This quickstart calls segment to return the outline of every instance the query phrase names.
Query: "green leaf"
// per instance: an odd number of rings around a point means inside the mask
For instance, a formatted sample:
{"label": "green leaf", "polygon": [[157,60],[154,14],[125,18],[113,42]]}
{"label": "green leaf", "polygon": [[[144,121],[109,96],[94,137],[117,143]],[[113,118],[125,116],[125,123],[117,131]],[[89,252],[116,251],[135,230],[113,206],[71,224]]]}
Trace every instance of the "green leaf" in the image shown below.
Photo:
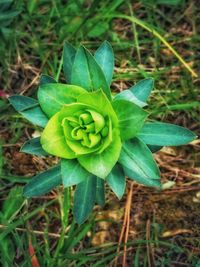
{"label": "green leaf", "polygon": [[155,5],[164,5],[175,6],[179,5],[179,6],[183,4],[184,3],[186,2],[183,0],[142,0],[142,3],[149,6],[150,4],[150,6]]}
{"label": "green leaf", "polygon": [[84,182],[79,183],[76,187],[75,193],[74,196],[74,202],[73,213],[75,217],[75,219],[78,224],[82,224],[88,217],[92,210],[95,203],[96,195],[96,176],[95,178],[92,174],[91,176],[87,178]]}
{"label": "green leaf", "polygon": [[26,152],[24,153],[40,156],[45,156],[49,154],[42,148],[40,141],[40,137],[36,137],[36,138],[31,139],[25,142],[22,147],[21,146],[20,152]]}
{"label": "green leaf", "polygon": [[113,140],[111,144],[101,153],[97,154],[93,154],[83,155],[79,157],[78,158],[79,163],[88,171],[98,177],[105,179],[111,171],[114,166],[116,163],[119,157],[121,149],[121,142],[119,134],[115,129],[113,132]]}
{"label": "green leaf", "polygon": [[98,112],[104,116],[108,116],[111,117],[113,125],[116,127],[118,124],[118,119],[116,114],[110,102],[102,90],[98,90],[98,91],[88,93],[88,92],[78,96],[77,99],[78,102],[88,105],[91,107],[94,107]]}
{"label": "green leaf", "polygon": [[135,104],[140,107],[143,107],[147,105],[145,102],[143,102],[138,99],[137,98],[130,90],[126,90],[122,91],[122,92],[115,95],[114,100],[114,101],[117,100],[126,100]]}
{"label": "green leaf", "polygon": [[0,255],[2,266],[7,267],[13,266],[13,264],[15,256],[16,250],[15,246],[15,242],[9,237],[5,237],[0,240]]}
{"label": "green leaf", "polygon": [[40,86],[45,84],[52,83],[57,83],[55,79],[48,75],[42,74],[40,78],[39,86],[40,84]]}
{"label": "green leaf", "polygon": [[[56,114],[58,116],[56,120],[51,119],[44,131],[46,131],[45,140],[46,145],[47,143],[47,150],[49,147],[49,143],[51,143],[51,134],[52,128],[54,125],[54,137],[60,144],[60,136],[66,137],[62,140],[63,151],[64,153],[64,146],[66,145],[78,156],[85,154],[89,154],[96,151],[100,153],[108,147],[112,141],[112,127],[117,127],[117,123],[112,121],[108,115],[103,116],[102,114],[96,111],[97,109],[91,106],[81,103],[73,103],[64,106],[61,111]],[[49,148],[51,149],[51,153],[55,153],[56,148],[57,150],[56,154],[60,153],[60,149],[57,149],[57,144],[56,146]],[[111,105],[110,105],[112,113],[114,114],[110,114],[117,120],[116,114],[114,112]],[[66,155],[61,157],[68,158],[74,158]],[[47,128],[51,122],[51,127]],[[100,131],[103,135],[101,137]],[[103,142],[100,142],[102,138]],[[46,151],[50,153],[50,151],[50,150]],[[83,126],[85,127],[83,130]]]}
{"label": "green leaf", "polygon": [[21,209],[25,202],[25,200],[23,196],[22,197],[23,188],[18,186],[12,188],[3,204],[2,210],[3,218],[9,221],[13,220],[16,216],[17,214]]}
{"label": "green leaf", "polygon": [[67,83],[71,84],[71,79],[72,69],[76,53],[76,49],[70,44],[66,42],[64,45],[63,54],[63,67],[65,79]]}
{"label": "green leaf", "polygon": [[155,122],[149,122],[144,125],[140,132],[138,136],[142,141],[149,145],[166,146],[172,146],[183,145],[188,143],[196,139],[197,137],[194,133],[187,129],[183,127],[167,123]]}
{"label": "green leaf", "polygon": [[125,177],[122,167],[118,164],[115,165],[115,166],[107,177],[106,180],[108,184],[112,190],[116,195],[119,199],[121,199],[124,193],[126,184]]}
{"label": "green leaf", "polygon": [[160,179],[160,173],[152,154],[148,148],[143,142],[136,138],[133,139],[125,142],[124,141],[119,159],[119,162],[123,165],[126,176],[127,175],[132,179],[136,181],[145,185],[151,186],[152,182],[152,181],[149,180],[153,180]]}
{"label": "green leaf", "polygon": [[116,100],[112,103],[115,111],[118,117],[119,122],[119,126],[122,140],[126,140],[130,139],[134,137],[138,134],[141,129],[148,114],[148,113],[133,103],[126,100]]}
{"label": "green leaf", "polygon": [[75,185],[86,180],[91,174],[86,171],[80,164],[76,159],[72,160],[61,159],[61,170],[63,183],[64,187],[67,187]]}
{"label": "green leaf", "polygon": [[48,84],[45,84],[39,87],[38,94],[38,99],[42,109],[48,116],[49,117],[51,117],[59,111],[60,111],[62,107],[66,104],[72,103],[77,101],[76,100],[77,96],[86,92],[83,88],[77,86],[64,84],[56,83],[52,83]]}
{"label": "green leaf", "polygon": [[108,84],[109,85],[110,85],[112,80],[114,67],[114,57],[113,50],[110,44],[106,41],[104,41],[100,47],[96,51],[94,56],[97,62],[101,68],[105,76],[106,80]]}
{"label": "green leaf", "polygon": [[133,170],[126,167],[123,167],[125,175],[129,178],[139,183],[140,184],[142,184],[149,187],[160,187],[161,185],[161,184],[160,180],[154,179],[149,179],[145,177],[142,176],[138,177]]}
{"label": "green leaf", "polygon": [[90,31],[87,33],[88,37],[93,38],[97,38],[104,34],[106,32],[108,32],[109,28],[109,23],[107,21],[103,21],[97,20],[99,21],[95,24],[92,23]]}
{"label": "green leaf", "polygon": [[90,153],[99,149],[106,148],[107,144],[108,146],[112,140],[112,136],[107,136],[105,139],[105,143],[101,144],[100,142],[98,147],[94,146],[90,148],[83,145],[78,141],[72,138],[71,133],[69,135],[70,127],[69,123],[65,125],[66,118],[72,116],[72,120],[74,114],[79,113],[92,107],[87,105],[78,103],[69,104],[64,106],[61,111],[57,113],[51,118],[43,132],[41,136],[41,142],[43,149],[49,153],[60,157],[69,159],[76,158],[78,154],[83,154]]}
{"label": "green leaf", "polygon": [[22,115],[27,119],[34,124],[39,125],[37,126],[45,127],[48,121],[48,119],[41,109],[38,102],[34,99],[32,98],[19,95],[15,95],[8,98],[12,106]]}
{"label": "green leaf", "polygon": [[[4,21],[6,22],[6,26],[10,24],[13,18],[17,16],[21,11],[19,10],[2,10],[2,12],[0,14],[0,21],[2,25]],[[2,0],[1,1],[2,3]]]}
{"label": "green leaf", "polygon": [[62,121],[63,117],[61,113],[59,112],[58,112],[50,119],[47,125],[42,133],[40,141],[43,149],[50,154],[63,158],[71,159],[76,158],[76,157],[73,151],[67,146],[62,126]]}
{"label": "green leaf", "polygon": [[149,78],[142,80],[135,85],[128,89],[136,96],[134,97],[137,97],[140,101],[145,102],[146,102],[146,101],[150,95],[152,90],[154,86],[154,80],[152,78]]}
{"label": "green leaf", "polygon": [[27,119],[32,123],[41,127],[45,127],[48,121],[48,119],[39,106],[39,104],[37,107],[28,109],[28,110],[21,112],[20,113]]}
{"label": "green leaf", "polygon": [[103,90],[109,99],[111,99],[111,93],[105,77],[103,72],[98,64],[95,59],[89,51],[82,46],[78,49],[78,50],[76,54],[72,71],[71,83],[82,87],[88,91],[93,91],[101,89]]}
{"label": "green leaf", "polygon": [[45,194],[49,192],[54,188],[62,183],[61,170],[61,169],[60,165],[57,166],[50,169],[31,178],[30,182],[28,182],[24,188],[23,195],[28,198],[33,197],[40,196]]}
{"label": "green leaf", "polygon": [[97,177],[96,180],[97,178],[96,193],[96,203],[101,206],[103,207],[105,204],[105,181],[102,179]]}
{"label": "green leaf", "polygon": [[32,98],[20,95],[14,95],[10,97],[9,96],[9,100],[11,104],[18,112],[21,112],[28,109],[33,108],[37,106],[38,106],[38,101]]}

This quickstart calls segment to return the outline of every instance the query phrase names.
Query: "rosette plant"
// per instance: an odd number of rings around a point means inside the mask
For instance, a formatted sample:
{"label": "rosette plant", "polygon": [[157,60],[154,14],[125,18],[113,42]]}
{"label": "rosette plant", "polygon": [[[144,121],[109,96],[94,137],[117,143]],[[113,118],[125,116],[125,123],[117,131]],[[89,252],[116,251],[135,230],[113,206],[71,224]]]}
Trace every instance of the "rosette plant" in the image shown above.
{"label": "rosette plant", "polygon": [[111,93],[110,86],[113,74],[114,64],[113,50],[108,42],[104,42],[93,55],[82,45],[77,50],[68,43],[64,44],[63,57],[63,65],[66,84],[61,83],[46,75],[41,76],[38,92],[36,99],[20,95],[10,96],[10,102],[19,113],[35,125],[41,127],[41,136],[28,141],[22,146],[21,151],[39,156],[45,156],[52,155],[60,158],[58,165],[30,179],[24,190],[24,197],[35,197],[46,193],[62,183],[64,187],[76,186],[73,209],[76,221],[80,224],[86,220],[96,203],[103,206],[105,202],[105,195],[104,188],[106,182],[120,200],[125,190],[125,176],[147,186],[160,188],[160,173],[152,154],[164,146],[184,145],[197,137],[189,130],[182,127],[166,123],[158,122],[147,119],[149,113],[143,109],[153,87],[153,78],[146,78],[130,88],[115,95]]}

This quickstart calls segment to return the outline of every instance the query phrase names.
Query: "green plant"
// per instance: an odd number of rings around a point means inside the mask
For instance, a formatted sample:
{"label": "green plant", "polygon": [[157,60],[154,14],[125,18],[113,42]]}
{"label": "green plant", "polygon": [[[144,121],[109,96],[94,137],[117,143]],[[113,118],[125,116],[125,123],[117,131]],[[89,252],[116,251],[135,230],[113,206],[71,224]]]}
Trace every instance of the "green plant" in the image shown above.
{"label": "green plant", "polygon": [[125,187],[125,176],[147,186],[160,188],[160,173],[151,152],[155,152],[164,146],[172,146],[185,144],[197,138],[192,132],[182,127],[170,124],[147,120],[148,114],[143,108],[153,88],[153,79],[149,78],[141,81],[132,87],[118,94],[112,95],[110,89],[114,66],[114,58],[112,48],[108,42],[104,42],[97,50],[93,56],[84,46],[80,46],[77,50],[69,44],[65,44],[63,52],[63,62],[64,72],[67,84],[62,84],[47,75],[42,75],[38,92],[38,100],[20,95],[10,96],[10,102],[19,113],[34,124],[44,128],[40,137],[32,139],[24,144],[20,151],[40,156],[53,155],[61,158],[60,164],[33,177],[24,189],[24,197],[31,197],[38,196],[48,192],[56,186],[62,184],[66,187],[76,186],[73,209],[76,221],[80,224],[84,222],[90,214],[95,203],[103,206],[105,202],[104,186],[106,181],[118,198],[122,197]]}
{"label": "green plant", "polygon": [[0,63],[2,63],[2,65],[5,61],[5,53],[7,53],[9,42],[11,42],[11,38],[13,39],[14,32],[15,32],[13,28],[11,26],[12,23],[15,18],[21,11],[19,8],[17,8],[13,0],[4,0],[0,1],[0,36],[1,40],[0,47],[0,55],[1,55],[0,59]]}
{"label": "green plant", "polygon": [[[6,200],[4,201],[0,214],[0,224],[4,226],[5,228],[11,224],[12,224],[17,215],[24,205],[25,204],[25,200],[22,195],[22,192],[23,188],[21,187],[13,187],[10,191],[8,196]],[[13,239],[10,235],[10,239],[7,235],[2,238],[0,238],[0,256],[1,260],[0,262],[4,264],[2,265],[6,267],[8,266],[12,266],[14,255],[14,250]]]}

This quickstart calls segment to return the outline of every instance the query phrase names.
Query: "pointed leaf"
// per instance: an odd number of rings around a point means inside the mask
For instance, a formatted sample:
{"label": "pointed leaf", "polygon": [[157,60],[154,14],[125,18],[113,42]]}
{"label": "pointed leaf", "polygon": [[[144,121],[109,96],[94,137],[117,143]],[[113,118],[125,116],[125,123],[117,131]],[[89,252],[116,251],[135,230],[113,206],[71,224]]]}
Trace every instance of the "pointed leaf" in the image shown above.
{"label": "pointed leaf", "polygon": [[161,184],[160,180],[154,179],[147,179],[146,177],[140,176],[139,177],[135,175],[135,172],[128,168],[123,166],[124,172],[127,177],[139,183],[140,184],[142,184],[149,187],[160,187],[161,185]]}
{"label": "pointed leaf", "polygon": [[84,169],[76,159],[72,160],[61,159],[61,170],[63,183],[64,187],[67,187],[75,185],[86,180],[91,174]]}
{"label": "pointed leaf", "polygon": [[38,94],[38,99],[42,109],[47,115],[49,117],[51,117],[59,111],[60,111],[62,107],[66,104],[72,103],[77,101],[76,100],[77,96],[86,92],[83,88],[77,86],[64,84],[56,83],[48,83],[50,84],[45,84],[39,87]]}
{"label": "pointed leaf", "polygon": [[99,90],[91,93],[85,92],[87,93],[78,96],[77,99],[78,102],[88,105],[95,108],[96,109],[103,115],[105,116],[108,115],[110,116],[115,127],[118,123],[118,119],[116,114],[110,102],[103,91],[101,90]]}
{"label": "pointed leaf", "polygon": [[30,182],[28,182],[24,188],[23,195],[28,198],[33,197],[40,196],[45,194],[52,190],[54,188],[62,183],[61,172],[61,170],[60,165],[57,166],[50,169],[31,178]]}
{"label": "pointed leaf", "polygon": [[197,137],[194,133],[187,129],[183,127],[167,123],[155,122],[150,122],[145,124],[138,135],[138,139],[139,138],[145,143],[149,145],[166,146],[172,146],[183,145],[188,143],[196,139]]}
{"label": "pointed leaf", "polygon": [[9,193],[9,194],[6,199],[3,203],[2,212],[4,220],[5,219],[9,221],[14,219],[15,217],[22,207],[24,205],[25,201],[24,197],[22,195],[23,188],[18,186],[17,187],[13,187]]}
{"label": "pointed leaf", "polygon": [[[0,254],[1,262],[5,264],[2,266],[8,267],[13,265],[15,255],[16,251],[15,246],[15,242],[13,242],[13,240],[7,237],[4,237],[0,239]],[[5,223],[6,225],[6,222]]]}
{"label": "pointed leaf", "polygon": [[97,62],[101,68],[105,76],[106,80],[108,84],[109,85],[110,85],[112,80],[114,67],[114,57],[113,50],[110,44],[106,41],[104,41],[100,47],[96,51],[94,56]]}
{"label": "pointed leaf", "polygon": [[40,141],[40,137],[36,137],[36,138],[31,139],[25,142],[22,147],[21,146],[20,152],[26,152],[24,153],[40,156],[45,156],[49,154],[42,148]]}
{"label": "pointed leaf", "polygon": [[160,173],[152,154],[148,148],[143,142],[136,138],[132,140],[124,142],[122,148],[121,153],[119,158],[119,162],[123,165],[126,176],[127,174],[127,169],[131,171],[130,173],[129,171],[130,178],[133,179],[138,182],[146,185],[149,181],[150,180],[156,179],[160,179]]}
{"label": "pointed leaf", "polygon": [[66,42],[64,45],[63,54],[63,67],[65,79],[67,83],[71,84],[71,79],[72,67],[74,62],[76,51],[76,50],[73,46]]}
{"label": "pointed leaf", "polygon": [[115,111],[118,117],[119,122],[119,126],[122,140],[127,140],[137,135],[141,129],[148,114],[148,113],[133,103],[126,100],[116,100],[112,103]]}
{"label": "pointed leaf", "polygon": [[114,100],[120,100],[118,99],[126,100],[135,104],[140,107],[143,107],[147,105],[146,103],[141,101],[129,90],[126,90],[122,91],[122,92],[115,95]]}
{"label": "pointed leaf", "polygon": [[97,177],[96,180],[97,178],[96,193],[96,203],[101,206],[103,207],[105,204],[105,181],[102,179]]}
{"label": "pointed leaf", "polygon": [[79,183],[76,187],[75,193],[74,196],[74,202],[73,213],[75,217],[75,219],[78,224],[82,224],[88,217],[92,210],[95,203],[96,193],[96,176],[95,178],[92,174],[91,176],[87,178],[84,182]]}
{"label": "pointed leaf", "polygon": [[39,86],[40,84],[40,86],[45,84],[52,83],[57,83],[55,79],[52,77],[48,75],[42,74],[40,78]]}
{"label": "pointed leaf", "polygon": [[41,109],[38,102],[34,99],[32,98],[19,95],[15,95],[8,98],[12,106],[22,115],[27,119],[34,124],[39,125],[37,126],[45,127],[48,121],[48,119]]}
{"label": "pointed leaf", "polygon": [[141,101],[144,102],[146,102],[146,101],[150,95],[152,90],[154,86],[154,80],[152,78],[149,78],[142,80],[135,85],[128,89]]}
{"label": "pointed leaf", "polygon": [[19,112],[21,112],[28,109],[33,108],[37,106],[38,106],[38,101],[32,98],[20,95],[14,95],[9,97],[9,100],[12,106]]}
{"label": "pointed leaf", "polygon": [[111,93],[105,77],[103,72],[98,64],[95,59],[89,51],[82,46],[78,49],[78,50],[76,54],[73,66],[72,71],[71,83],[80,86],[89,91],[93,91],[101,89],[103,90],[109,99],[111,99]]}
{"label": "pointed leaf", "polygon": [[107,176],[106,180],[108,184],[112,190],[116,195],[119,199],[121,199],[124,193],[126,184],[125,177],[122,167],[118,164],[117,163],[113,169],[112,169],[111,173]]}
{"label": "pointed leaf", "polygon": [[119,157],[121,149],[121,141],[119,136],[117,132],[116,131],[113,135],[113,140],[112,142],[103,152],[99,154],[85,155],[78,157],[78,160],[81,165],[88,171],[93,174],[103,179],[105,179],[112,169],[116,163]]}

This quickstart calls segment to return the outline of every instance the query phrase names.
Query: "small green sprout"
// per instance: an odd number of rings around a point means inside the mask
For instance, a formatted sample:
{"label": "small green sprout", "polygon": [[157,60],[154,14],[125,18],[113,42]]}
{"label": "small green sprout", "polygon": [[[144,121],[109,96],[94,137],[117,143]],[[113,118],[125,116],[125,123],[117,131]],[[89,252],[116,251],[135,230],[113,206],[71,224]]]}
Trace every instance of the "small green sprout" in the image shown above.
{"label": "small green sprout", "polygon": [[197,138],[192,132],[182,127],[171,124],[147,120],[148,114],[143,108],[153,88],[153,78],[146,78],[132,87],[118,94],[112,95],[110,88],[114,66],[114,58],[112,48],[108,42],[104,42],[97,50],[93,56],[85,47],[81,46],[77,50],[66,42],[63,52],[63,64],[66,84],[59,83],[52,78],[46,75],[41,76],[38,94],[38,100],[20,95],[9,97],[10,102],[19,113],[34,124],[43,128],[41,136],[28,141],[22,146],[21,151],[39,156],[53,155],[59,157],[60,161],[58,165],[33,177],[24,189],[24,196],[28,198],[39,196],[48,192],[55,187],[61,184],[65,187],[76,186],[73,209],[76,221],[80,224],[86,220],[91,212],[95,203],[103,206],[105,202],[104,186],[106,182],[120,200],[125,190],[125,176],[146,186],[161,188],[160,173],[152,154],[165,146],[173,146],[186,144]]}

